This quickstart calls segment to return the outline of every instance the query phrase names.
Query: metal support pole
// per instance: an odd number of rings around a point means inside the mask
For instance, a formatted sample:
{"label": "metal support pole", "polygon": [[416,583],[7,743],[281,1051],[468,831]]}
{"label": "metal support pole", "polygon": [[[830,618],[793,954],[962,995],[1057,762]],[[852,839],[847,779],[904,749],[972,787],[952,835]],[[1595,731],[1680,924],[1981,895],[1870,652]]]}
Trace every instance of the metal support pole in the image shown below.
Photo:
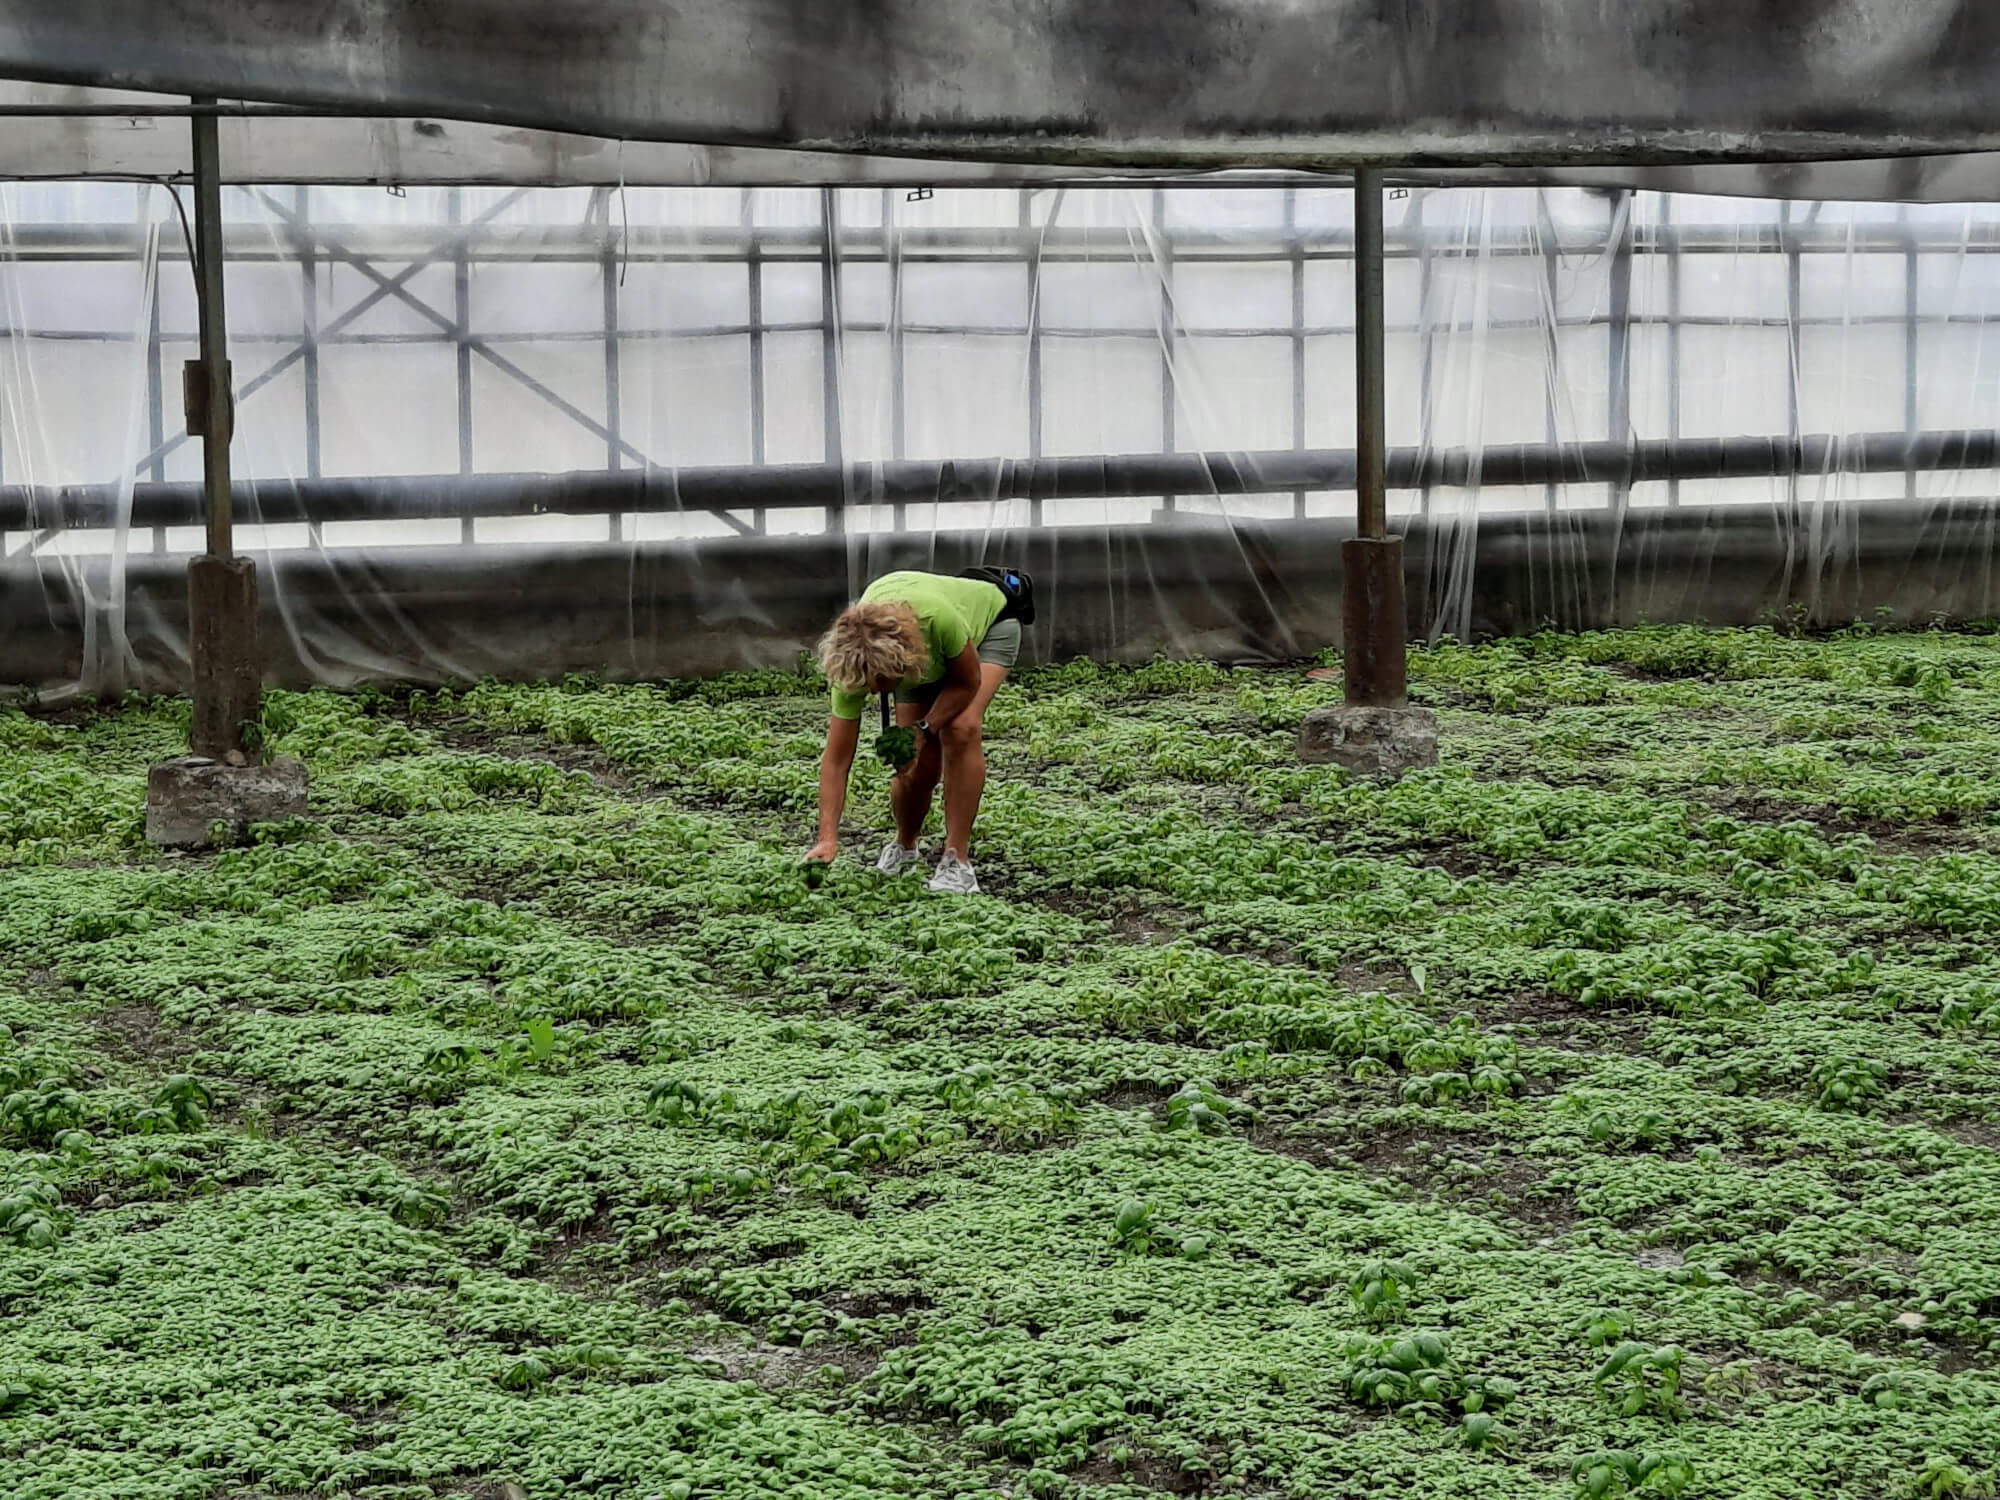
{"label": "metal support pole", "polygon": [[[153,281],[147,340],[147,392],[149,451],[157,455],[162,451],[166,435],[166,409],[165,376],[162,365],[159,281],[165,262],[165,255],[156,247],[154,253]],[[165,482],[165,465],[160,458],[155,457],[150,463],[140,465],[134,476],[136,480],[141,476],[154,483]],[[166,530],[163,526],[152,529],[151,550],[155,555],[163,555],[168,551]]]}
{"label": "metal support pole", "polygon": [[[1906,440],[1914,440],[1918,432],[1918,342],[1919,264],[1915,243],[1911,239],[1905,247],[1904,316],[1904,357],[1902,374],[1904,387],[1904,429]],[[1915,500],[1917,493],[1917,470],[1912,465],[1905,473],[1905,499]],[[1899,222],[1908,231],[1909,205],[1898,206]]]}
{"label": "metal support pole", "polygon": [[[1545,441],[1553,446],[1558,440],[1556,374],[1561,368],[1559,301],[1560,235],[1548,207],[1546,189],[1536,189],[1536,217],[1544,275],[1544,389]],[[1559,486],[1552,483],[1545,487],[1544,508],[1551,515],[1558,509]]]}
{"label": "metal support pole", "polygon": [[[906,457],[907,413],[905,338],[903,323],[903,268],[900,227],[893,193],[885,187],[880,196],[881,243],[888,279],[887,346],[890,386],[891,456],[899,460]],[[891,531],[900,534],[907,529],[908,506],[900,501],[892,506]],[[937,526],[937,509],[933,506],[933,532]]]}
{"label": "metal support pole", "polygon": [[[1436,370],[1435,257],[1435,237],[1426,216],[1432,199],[1427,189],[1413,190],[1411,216],[1415,221],[1417,233],[1419,283],[1417,325],[1420,344],[1419,377],[1419,444],[1429,445],[1435,431],[1434,415]],[[1418,506],[1420,515],[1427,520],[1431,516],[1433,504],[1432,488],[1427,485],[1419,491]]]}
{"label": "metal support pole", "polygon": [[[1151,194],[1151,223],[1159,288],[1158,313],[1158,337],[1161,354],[1161,452],[1168,455],[1176,450],[1177,366],[1177,319],[1173,296],[1173,246],[1168,234],[1164,190],[1156,187]],[[1169,492],[1161,497],[1162,510],[1173,511],[1176,507],[1176,496]]]}
{"label": "metal support pole", "polygon": [[[1041,280],[1043,272],[1042,242],[1038,239],[1027,263],[1028,278],[1028,450],[1030,458],[1041,458],[1044,448],[1045,387]],[[1018,226],[1025,234],[1035,228],[1032,218],[1033,189],[1017,189]],[[1037,530],[1045,524],[1044,503],[1039,499],[1030,499],[1027,526]],[[1049,208],[1051,222],[1062,204],[1059,192]]]}
{"label": "metal support pole", "polygon": [[[820,191],[822,241],[820,265],[821,272],[823,437],[825,460],[845,474],[844,449],[844,407],[841,390],[842,371],[838,219],[838,189],[824,186]],[[844,534],[851,528],[847,512],[852,496],[844,482],[837,502],[828,509],[826,530]]]}
{"label": "metal support pole", "polygon": [[1385,373],[1383,184],[1380,169],[1362,168],[1355,172],[1355,289],[1357,372],[1357,531],[1361,538],[1386,537],[1386,418]]}
{"label": "metal support pole", "polygon": [[1348,707],[1401,708],[1408,699],[1402,538],[1387,536],[1386,497],[1386,348],[1384,294],[1383,178],[1380,169],[1364,168],[1355,172],[1355,293],[1357,370],[1357,536],[1342,545],[1342,583],[1344,700]]}
{"label": "metal support pole", "polygon": [[[1671,442],[1680,438],[1682,424],[1682,276],[1684,264],[1680,250],[1681,238],[1675,231],[1672,195],[1660,195],[1660,231],[1665,235],[1668,259],[1667,290],[1667,341],[1668,437]],[[1680,482],[1677,478],[1668,481],[1667,504],[1672,509],[1680,504]],[[1661,253],[1656,241],[1654,254]]]}
{"label": "metal support pole", "polygon": [[[459,472],[468,475],[474,472],[473,431],[473,403],[470,331],[469,251],[464,240],[457,242],[454,259],[454,302],[453,337],[456,359]],[[463,222],[462,189],[452,188],[449,195],[450,222],[455,226]],[[467,518],[461,522],[461,545],[472,545],[477,538],[473,519]]]}
{"label": "metal support pole", "polygon": [[[610,226],[610,190],[600,190],[597,201],[603,241],[599,262],[601,289],[607,469],[614,472],[622,468],[622,410],[618,243]],[[623,540],[623,514],[613,510],[608,517],[608,538],[614,542]],[[752,297],[755,293],[753,270]]]}
{"label": "metal support pole", "polygon": [[218,127],[214,114],[191,119],[195,187],[196,277],[200,358],[184,371],[188,427],[203,440],[207,551],[189,565],[189,640],[193,681],[190,747],[197,757],[243,761],[252,753],[244,730],[258,719],[261,690],[261,660],[257,637],[257,582],[254,562],[233,555],[230,449],[234,414],[224,295],[224,255]]}
{"label": "metal support pole", "polygon": [[227,349],[218,133],[215,115],[198,115],[192,120],[195,178],[195,222],[198,264],[196,269],[202,399],[201,410],[207,528],[208,555],[225,559],[233,556],[229,445],[233,428],[233,400]]}
{"label": "metal support pole", "polygon": [[[304,299],[301,346],[304,388],[304,430],[307,477],[317,479],[322,475],[318,263],[310,231],[303,231],[299,237]],[[311,223],[311,187],[301,185],[296,188],[295,207],[301,226]],[[318,546],[322,540],[317,527],[311,533],[312,545]]]}
{"label": "metal support pole", "polygon": [[[1297,189],[1288,187],[1285,191],[1285,219],[1286,247],[1290,257],[1290,342],[1292,397],[1291,421],[1294,451],[1302,451],[1306,448],[1307,424],[1305,397],[1306,377],[1306,351],[1304,305],[1304,270],[1303,237],[1298,226]],[[1304,519],[1306,514],[1306,491],[1296,490],[1292,494],[1294,519]]]}
{"label": "metal support pole", "polygon": [[[1632,193],[1625,189],[1611,203],[1609,230],[1613,241],[1607,324],[1608,353],[1607,440],[1623,444],[1632,438],[1630,407],[1631,375],[1630,344],[1631,318],[1631,288],[1634,246],[1634,202]],[[1611,501],[1613,512],[1623,515],[1629,505],[1630,487],[1614,485]]]}

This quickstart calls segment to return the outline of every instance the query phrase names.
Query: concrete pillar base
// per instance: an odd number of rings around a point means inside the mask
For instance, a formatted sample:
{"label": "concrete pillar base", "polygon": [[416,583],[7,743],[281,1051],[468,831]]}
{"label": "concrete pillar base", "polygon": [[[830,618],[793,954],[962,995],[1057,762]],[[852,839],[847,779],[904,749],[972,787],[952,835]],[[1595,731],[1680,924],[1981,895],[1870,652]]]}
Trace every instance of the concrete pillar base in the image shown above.
{"label": "concrete pillar base", "polygon": [[188,757],[154,764],[149,770],[146,806],[146,838],[158,848],[212,847],[220,834],[223,842],[244,842],[252,824],[278,822],[307,815],[307,772],[303,761],[286,758],[265,765],[235,764],[203,757]]}
{"label": "concrete pillar base", "polygon": [[1338,764],[1356,775],[1395,778],[1410,770],[1437,764],[1437,730],[1435,713],[1427,709],[1342,705],[1324,705],[1305,714],[1296,745],[1301,762]]}
{"label": "concrete pillar base", "polygon": [[249,558],[194,557],[189,565],[190,645],[193,679],[190,748],[194,756],[220,760],[232,750],[247,751],[241,726],[259,717],[261,694],[261,660],[257,635],[258,595],[255,565]]}

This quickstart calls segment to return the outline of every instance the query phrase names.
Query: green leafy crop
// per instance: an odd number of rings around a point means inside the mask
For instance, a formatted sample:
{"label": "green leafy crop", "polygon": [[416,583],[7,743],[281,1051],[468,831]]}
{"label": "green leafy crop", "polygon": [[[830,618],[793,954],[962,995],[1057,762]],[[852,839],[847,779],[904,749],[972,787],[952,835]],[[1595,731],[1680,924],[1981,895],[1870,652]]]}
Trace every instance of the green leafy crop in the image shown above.
{"label": "green leafy crop", "polygon": [[1652,1495],[1671,1497],[1680,1495],[1695,1482],[1695,1467],[1690,1460],[1679,1454],[1648,1451],[1601,1451],[1576,1462],[1571,1471],[1577,1494],[1588,1500],[1606,1500],[1610,1497]]}
{"label": "green leafy crop", "polygon": [[[1441,716],[1441,764],[1386,783],[1296,762],[1296,722],[1339,683],[1201,662],[1067,663],[1013,673],[986,713],[989,783],[974,841],[987,899],[958,903],[844,860],[801,873],[796,850],[813,834],[825,691],[810,669],[655,684],[564,683],[266,694],[262,743],[312,767],[313,821],[255,830],[241,847],[161,856],[143,843],[144,765],[185,745],[184,702],[0,712],[0,1493],[23,1500],[210,1500],[304,1494],[430,1500],[470,1494],[752,1500],[1107,1500],[1162,1493],[1414,1500],[1668,1495],[1868,1500],[1989,1494],[2000,1411],[2000,1067],[2000,647],[1990,633],[1867,629],[1820,636],[1660,627],[1415,649],[1411,695]],[[851,848],[886,829],[888,766],[864,756],[841,840]]]}
{"label": "green leafy crop", "polygon": [[1617,1345],[1603,1361],[1593,1378],[1593,1383],[1611,1398],[1621,1416],[1630,1417],[1648,1413],[1672,1420],[1684,1415],[1686,1408],[1680,1397],[1685,1357],[1680,1349],[1670,1346],[1651,1348],[1630,1339]]}
{"label": "green leafy crop", "polygon": [[1365,1320],[1376,1324],[1398,1321],[1407,1314],[1405,1295],[1417,1282],[1416,1272],[1408,1262],[1395,1260],[1369,1262],[1349,1282],[1349,1297],[1354,1310]]}

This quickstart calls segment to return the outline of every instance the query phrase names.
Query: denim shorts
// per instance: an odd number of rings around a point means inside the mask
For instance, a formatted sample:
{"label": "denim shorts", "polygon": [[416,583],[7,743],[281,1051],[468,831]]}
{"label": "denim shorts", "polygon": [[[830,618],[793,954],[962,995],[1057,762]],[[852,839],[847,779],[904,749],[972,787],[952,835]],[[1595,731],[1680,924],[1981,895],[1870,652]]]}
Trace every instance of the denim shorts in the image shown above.
{"label": "denim shorts", "polygon": [[[1018,620],[1010,619],[996,622],[976,647],[978,658],[982,663],[1010,669],[1017,663],[1023,637],[1022,625]],[[896,688],[894,695],[895,702],[927,705],[934,701],[943,687],[944,678],[909,688]]]}

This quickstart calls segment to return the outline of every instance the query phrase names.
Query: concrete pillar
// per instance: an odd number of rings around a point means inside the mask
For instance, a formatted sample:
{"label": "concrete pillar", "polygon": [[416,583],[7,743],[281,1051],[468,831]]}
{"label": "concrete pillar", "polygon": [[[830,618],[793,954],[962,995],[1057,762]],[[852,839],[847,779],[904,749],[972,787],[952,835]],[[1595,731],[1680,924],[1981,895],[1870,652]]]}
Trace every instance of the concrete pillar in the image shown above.
{"label": "concrete pillar", "polygon": [[1342,597],[1344,697],[1347,705],[1398,708],[1407,704],[1407,633],[1403,566],[1404,540],[1399,537],[1353,537],[1342,544],[1343,593]]}
{"label": "concrete pillar", "polygon": [[223,558],[204,555],[193,558],[189,565],[190,641],[193,674],[190,748],[193,755],[222,761],[232,751],[248,751],[241,726],[259,717],[262,675],[257,633],[258,593],[255,565],[249,558]]}

